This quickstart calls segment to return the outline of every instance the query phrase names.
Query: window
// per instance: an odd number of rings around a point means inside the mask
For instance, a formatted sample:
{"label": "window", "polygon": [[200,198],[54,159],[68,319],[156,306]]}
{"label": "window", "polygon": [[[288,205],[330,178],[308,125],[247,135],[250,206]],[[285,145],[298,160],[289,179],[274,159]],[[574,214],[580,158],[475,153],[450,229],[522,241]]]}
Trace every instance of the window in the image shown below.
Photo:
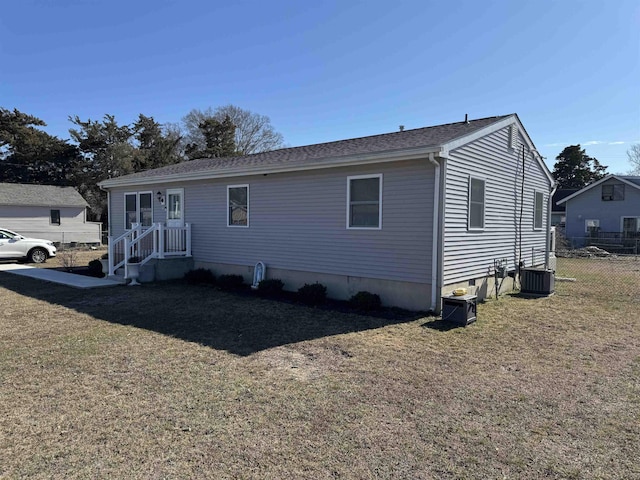
{"label": "window", "polygon": [[53,209],[51,210],[50,211],[50,223],[53,225],[61,225],[60,210],[57,209]]}
{"label": "window", "polygon": [[620,201],[624,200],[624,184],[621,183],[602,185],[602,201]]}
{"label": "window", "polygon": [[381,229],[382,219],[382,174],[376,174],[374,175],[353,176],[347,177],[347,228],[362,229]]}
{"label": "window", "polygon": [[535,195],[534,218],[534,229],[543,229],[543,210],[544,196],[543,192],[537,192],[536,190]]}
{"label": "window", "polygon": [[585,221],[585,233],[590,234],[596,234],[599,230],[599,219],[588,219],[586,220]]}
{"label": "window", "polygon": [[640,217],[622,217],[622,226],[623,238],[639,238],[637,234],[640,234]]}
{"label": "window", "polygon": [[249,185],[233,185],[227,187],[228,219],[228,226],[248,227],[249,223]]}
{"label": "window", "polygon": [[132,224],[139,223],[144,227],[151,227],[153,219],[152,206],[152,192],[137,192],[135,193],[125,193],[125,228],[128,230],[132,228]]}
{"label": "window", "polygon": [[476,229],[477,230],[484,228],[485,193],[485,181],[477,178],[469,177],[469,194],[468,217],[468,229],[472,230]]}

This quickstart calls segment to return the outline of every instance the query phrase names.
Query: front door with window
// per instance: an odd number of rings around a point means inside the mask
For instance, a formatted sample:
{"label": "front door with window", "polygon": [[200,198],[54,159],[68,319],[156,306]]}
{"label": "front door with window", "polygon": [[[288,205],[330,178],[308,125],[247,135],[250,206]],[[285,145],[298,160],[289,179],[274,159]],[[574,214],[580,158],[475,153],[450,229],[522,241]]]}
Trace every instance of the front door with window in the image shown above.
{"label": "front door with window", "polygon": [[[167,218],[166,226],[170,228],[184,227],[184,189],[168,189],[166,192]],[[166,252],[180,252],[185,249],[186,241],[185,231],[179,230],[172,230],[170,229],[166,231],[165,244]]]}
{"label": "front door with window", "polygon": [[167,227],[184,227],[184,189],[168,189],[166,193],[167,213]]}

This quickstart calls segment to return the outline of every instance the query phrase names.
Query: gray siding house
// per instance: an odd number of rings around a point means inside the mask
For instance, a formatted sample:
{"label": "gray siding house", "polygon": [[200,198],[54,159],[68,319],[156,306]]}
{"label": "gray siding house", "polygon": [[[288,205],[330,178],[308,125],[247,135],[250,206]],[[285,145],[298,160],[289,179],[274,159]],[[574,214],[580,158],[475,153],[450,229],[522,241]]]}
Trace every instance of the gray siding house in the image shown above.
{"label": "gray siding house", "polygon": [[101,223],[91,222],[86,222],[86,209],[88,205],[82,196],[72,187],[62,187],[58,186],[4,183],[0,183],[0,226],[14,231],[24,236],[42,238],[60,243],[101,243]]}
{"label": "gray siding house", "polygon": [[[522,261],[525,265],[544,264],[548,238],[549,209],[553,180],[516,114],[371,136],[224,159],[201,159],[105,180],[99,185],[108,192],[112,270],[126,264],[124,257],[139,253],[151,264],[180,254],[192,257],[194,267],[210,268],[217,273],[240,273],[250,281],[257,261],[266,264],[266,278],[280,278],[291,291],[316,280],[326,285],[330,296],[345,299],[363,289],[380,295],[383,303],[418,310],[439,310],[441,294],[463,285],[483,296],[491,293],[493,270],[498,261],[512,271]],[[148,247],[142,248],[144,236]]]}
{"label": "gray siding house", "polygon": [[558,205],[564,205],[566,209],[566,236],[574,246],[582,246],[586,244],[599,244],[603,246],[618,247],[622,250],[627,249],[631,251],[636,245],[636,240],[640,238],[640,176],[609,175],[558,201]]}

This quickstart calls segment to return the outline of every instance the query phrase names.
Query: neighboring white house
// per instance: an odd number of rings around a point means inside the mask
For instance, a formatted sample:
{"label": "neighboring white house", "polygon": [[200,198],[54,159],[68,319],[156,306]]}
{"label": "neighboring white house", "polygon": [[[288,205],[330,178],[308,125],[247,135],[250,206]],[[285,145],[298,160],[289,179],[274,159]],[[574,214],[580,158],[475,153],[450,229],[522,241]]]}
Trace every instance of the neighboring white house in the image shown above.
{"label": "neighboring white house", "polygon": [[88,204],[80,194],[72,187],[62,187],[58,186],[4,183],[0,183],[0,227],[10,229],[24,236],[48,239],[54,242],[68,244],[74,242],[96,244],[101,243],[101,223],[86,221],[86,211]]}
{"label": "neighboring white house", "polygon": [[[327,285],[330,297],[347,298],[361,290],[379,294],[383,303],[418,310],[439,310],[440,295],[464,285],[482,297],[492,294],[495,268],[513,272],[518,265],[544,264],[548,250],[550,197],[555,182],[517,116],[513,114],[314,145],[290,148],[226,159],[200,159],[105,180],[99,185],[108,192],[111,258],[113,268],[124,264],[124,257],[135,254],[156,265],[164,256],[191,255],[194,267],[210,268],[216,273],[240,273],[250,281],[255,263],[262,261],[266,266],[267,278],[280,278],[291,291],[317,281]],[[142,238],[148,239],[145,249]]]}

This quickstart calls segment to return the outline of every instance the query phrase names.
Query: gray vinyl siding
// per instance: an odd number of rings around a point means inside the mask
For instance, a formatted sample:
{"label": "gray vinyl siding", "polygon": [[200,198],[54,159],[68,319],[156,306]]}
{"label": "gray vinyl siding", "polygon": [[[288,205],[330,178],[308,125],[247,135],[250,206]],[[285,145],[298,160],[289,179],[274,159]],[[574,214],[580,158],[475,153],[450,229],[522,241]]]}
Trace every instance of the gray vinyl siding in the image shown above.
{"label": "gray vinyl siding", "polygon": [[[85,222],[85,206],[66,207],[62,206],[18,206],[0,205],[0,226],[17,232],[24,236],[47,239],[56,242],[64,242],[99,243],[101,239],[101,224],[96,222]],[[60,225],[50,224],[50,210],[60,210]]]}
{"label": "gray vinyl siding", "polygon": [[[547,206],[550,190],[550,183],[542,168],[525,149],[524,184],[524,203],[521,203],[522,170],[522,146],[524,142],[522,131],[518,133],[515,148],[509,149],[509,128],[507,127],[452,151],[446,167],[446,188],[443,275],[444,285],[486,276],[493,268],[495,259],[507,258],[509,268],[514,268],[519,260],[520,239],[518,234],[519,230],[520,207],[523,206],[521,228],[521,244],[522,258],[526,265],[543,263],[546,238]],[[467,229],[468,213],[469,175],[485,180],[485,206],[484,229],[480,231],[471,231]],[[543,229],[534,230],[535,190],[542,191],[544,196],[543,213]]]}
{"label": "gray vinyl siding", "polygon": [[581,238],[587,236],[585,226],[585,220],[599,220],[601,232],[622,232],[622,217],[640,217],[640,190],[630,185],[625,184],[624,201],[602,201],[602,185],[621,183],[618,179],[612,178],[582,193],[566,202],[566,236],[570,238]]}
{"label": "gray vinyl siding", "polygon": [[[192,225],[192,250],[195,261],[252,266],[260,260],[273,268],[371,278],[430,283],[432,242],[434,167],[425,160],[396,163],[233,178],[146,186],[136,189],[131,187],[111,189],[111,219],[113,236],[124,232],[124,192],[153,191],[153,214],[155,222],[164,222],[166,213],[155,197],[157,191],[165,192],[167,188],[185,188],[185,221]],[[382,229],[347,230],[347,176],[382,173]],[[249,228],[227,227],[227,185],[249,184]]]}

